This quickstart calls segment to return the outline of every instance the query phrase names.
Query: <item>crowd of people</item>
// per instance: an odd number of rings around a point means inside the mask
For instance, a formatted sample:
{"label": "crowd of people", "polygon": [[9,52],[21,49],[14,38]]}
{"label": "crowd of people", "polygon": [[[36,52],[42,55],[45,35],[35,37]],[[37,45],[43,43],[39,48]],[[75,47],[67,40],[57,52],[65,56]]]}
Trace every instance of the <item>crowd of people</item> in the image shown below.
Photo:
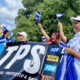
{"label": "crowd of people", "polygon": [[[51,37],[47,34],[45,30],[43,29],[42,24],[38,23],[38,26],[40,30],[43,35],[42,40],[44,43],[53,44],[51,43],[59,44],[60,41],[62,41],[69,44],[71,46],[67,48],[66,49],[66,54],[67,52],[66,56],[70,55],[74,57],[74,64],[73,62],[74,65],[75,73],[73,73],[77,75],[77,80],[80,80],[80,75],[79,77],[80,73],[80,16],[76,16],[78,17],[71,17],[70,19],[73,23],[73,27],[74,33],[75,33],[73,38],[72,39],[68,38],[64,35],[62,23],[59,21],[58,23],[58,27],[60,31],[61,32],[53,32],[51,35]],[[9,31],[4,27],[4,29],[3,27],[1,32],[0,30],[0,34],[2,34],[2,36],[0,38],[4,39],[7,44],[9,42],[8,38],[10,35]],[[24,42],[28,41],[27,33],[23,31],[24,32],[18,32],[17,35],[18,41]],[[65,55],[62,57],[65,58]],[[61,80],[63,80],[62,77]],[[67,73],[66,70],[65,72]],[[58,77],[60,74],[59,72],[59,74]],[[72,79],[67,79],[70,80]],[[61,63],[63,63],[62,61]],[[73,69],[72,71],[74,71]],[[59,80],[58,78],[57,80]]]}

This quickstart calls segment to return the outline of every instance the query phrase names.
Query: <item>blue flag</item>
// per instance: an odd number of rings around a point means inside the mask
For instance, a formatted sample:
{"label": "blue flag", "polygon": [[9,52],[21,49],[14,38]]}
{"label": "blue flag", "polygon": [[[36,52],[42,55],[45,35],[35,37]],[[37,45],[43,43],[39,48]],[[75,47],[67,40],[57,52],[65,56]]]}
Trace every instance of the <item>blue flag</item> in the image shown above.
{"label": "blue flag", "polygon": [[63,13],[56,13],[56,17],[59,19],[65,14]]}
{"label": "blue flag", "polygon": [[0,37],[0,45],[2,43],[6,43],[6,41],[5,37]]}
{"label": "blue flag", "polygon": [[16,39],[16,37],[13,37],[12,40],[13,43]]}
{"label": "blue flag", "polygon": [[71,46],[69,44],[62,41],[60,41],[59,44],[60,47],[65,48],[69,48]]}
{"label": "blue flag", "polygon": [[8,38],[6,43],[11,43],[12,41],[12,39],[10,38]]}
{"label": "blue flag", "polygon": [[0,43],[0,55],[1,55],[5,48],[5,43]]}
{"label": "blue flag", "polygon": [[42,38],[42,42],[46,42],[46,39],[43,35]]}
{"label": "blue flag", "polygon": [[12,34],[14,33],[10,32],[10,37],[14,35]]}
{"label": "blue flag", "polygon": [[5,37],[0,37],[0,55],[1,55],[5,48],[6,41]]}
{"label": "blue flag", "polygon": [[74,64],[74,57],[71,55],[65,53],[62,58],[62,60],[58,70],[56,80],[78,80],[77,77],[77,75]]}
{"label": "blue flag", "polygon": [[40,21],[40,18],[41,14],[38,10],[35,15],[36,20],[39,21]]}
{"label": "blue flag", "polygon": [[[77,80],[77,75],[74,64],[74,57],[72,55],[65,53],[62,57],[60,66],[59,67],[57,74],[56,80]],[[59,42],[59,46],[65,48],[69,48],[70,46],[70,45],[61,41]]]}
{"label": "blue flag", "polygon": [[4,26],[3,25],[2,30],[7,31],[8,31],[6,27]]}

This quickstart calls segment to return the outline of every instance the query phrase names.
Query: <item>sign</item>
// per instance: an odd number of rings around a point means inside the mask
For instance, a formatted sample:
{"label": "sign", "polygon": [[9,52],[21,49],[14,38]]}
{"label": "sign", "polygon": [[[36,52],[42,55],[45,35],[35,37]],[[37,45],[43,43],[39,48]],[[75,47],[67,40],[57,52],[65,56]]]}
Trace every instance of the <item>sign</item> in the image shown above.
{"label": "sign", "polygon": [[58,62],[59,61],[59,57],[58,56],[48,55],[47,60],[48,61]]}
{"label": "sign", "polygon": [[60,52],[60,48],[58,47],[50,47],[49,52],[51,53],[55,53]]}
{"label": "sign", "polygon": [[43,75],[42,78],[42,80],[54,80],[54,78],[50,76]]}
{"label": "sign", "polygon": [[45,71],[54,72],[55,74],[56,70],[56,66],[54,65],[45,64],[44,72]]}
{"label": "sign", "polygon": [[45,44],[34,42],[27,42],[23,43],[13,43],[11,44],[9,43],[7,48],[5,50],[0,57],[0,80],[40,80],[38,79],[40,74],[41,74],[43,63],[44,65],[44,61],[46,56],[46,50],[48,46],[49,45]]}
{"label": "sign", "polygon": [[64,54],[64,49],[60,48],[58,44],[46,44],[35,42],[19,42],[17,43],[9,43],[8,42],[7,47],[0,56],[0,80],[56,80],[57,70],[58,72],[58,67],[59,67],[62,54],[63,52]]}
{"label": "sign", "polygon": [[49,45],[48,46],[47,57],[46,58],[44,66],[42,75],[42,79],[40,80],[56,80],[57,70],[58,72],[58,67],[59,67],[62,54],[64,52],[62,48],[57,44],[51,44]]}

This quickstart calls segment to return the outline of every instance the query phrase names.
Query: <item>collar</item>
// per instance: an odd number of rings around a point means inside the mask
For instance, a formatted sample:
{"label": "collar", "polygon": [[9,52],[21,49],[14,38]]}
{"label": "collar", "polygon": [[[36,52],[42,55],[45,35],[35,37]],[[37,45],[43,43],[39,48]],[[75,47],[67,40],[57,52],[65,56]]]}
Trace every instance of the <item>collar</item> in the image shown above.
{"label": "collar", "polygon": [[80,32],[78,32],[73,36],[76,37],[80,37]]}

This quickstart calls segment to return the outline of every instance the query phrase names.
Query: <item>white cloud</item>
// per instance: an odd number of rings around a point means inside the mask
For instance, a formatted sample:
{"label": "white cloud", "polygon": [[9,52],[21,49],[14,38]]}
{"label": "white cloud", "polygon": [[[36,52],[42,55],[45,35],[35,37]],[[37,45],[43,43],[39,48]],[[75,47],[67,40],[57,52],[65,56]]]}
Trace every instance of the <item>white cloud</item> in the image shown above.
{"label": "white cloud", "polygon": [[13,21],[17,14],[18,13],[14,10],[11,11],[6,8],[7,7],[2,7],[0,10],[0,18],[5,19],[7,21]]}
{"label": "white cloud", "polygon": [[[20,9],[20,8],[24,8],[21,2],[22,2],[22,0],[3,0],[5,2],[6,5],[2,6],[2,4],[0,3],[0,22],[2,20],[5,21],[3,22],[5,24],[4,22],[8,23],[7,25],[12,29],[12,26],[11,25],[15,26],[15,23],[14,21],[16,16],[17,16],[18,9]],[[10,24],[10,25],[9,25]]]}
{"label": "white cloud", "polygon": [[8,8],[14,10],[12,9],[16,10],[20,8],[24,8],[21,2],[23,1],[21,0],[6,0],[7,5],[8,3]]}

